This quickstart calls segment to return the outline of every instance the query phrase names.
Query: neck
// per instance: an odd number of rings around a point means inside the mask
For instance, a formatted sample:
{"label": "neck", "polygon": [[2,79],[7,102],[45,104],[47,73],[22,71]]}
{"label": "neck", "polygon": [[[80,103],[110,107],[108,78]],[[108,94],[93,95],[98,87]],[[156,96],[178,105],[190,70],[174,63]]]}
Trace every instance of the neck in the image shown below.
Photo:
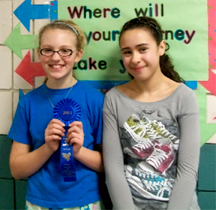
{"label": "neck", "polygon": [[162,84],[165,84],[169,79],[162,74],[161,73],[160,77],[151,78],[148,80],[143,81],[134,79],[131,81],[132,85],[133,86],[135,91],[142,93],[146,92],[150,93],[160,90],[160,87],[164,85]]}
{"label": "neck", "polygon": [[151,81],[151,84],[150,82],[137,80],[135,79],[128,83],[121,89],[124,94],[133,99],[137,101],[144,102],[153,102],[161,100],[169,96],[179,85],[180,84],[164,76],[159,80]]}
{"label": "neck", "polygon": [[47,87],[53,89],[63,89],[68,88],[76,84],[77,80],[74,77],[70,77],[66,82],[65,79],[63,83],[61,80],[56,80],[48,79],[46,83]]}

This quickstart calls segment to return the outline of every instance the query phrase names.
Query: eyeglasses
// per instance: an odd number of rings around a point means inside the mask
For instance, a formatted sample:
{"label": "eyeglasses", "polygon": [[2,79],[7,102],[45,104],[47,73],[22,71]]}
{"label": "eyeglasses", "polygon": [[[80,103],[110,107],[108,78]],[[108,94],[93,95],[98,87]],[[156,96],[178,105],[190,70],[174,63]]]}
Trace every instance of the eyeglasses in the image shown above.
{"label": "eyeglasses", "polygon": [[53,53],[57,53],[60,55],[58,56],[65,57],[72,55],[73,52],[77,50],[72,51],[71,49],[63,49],[56,51],[53,50],[48,48],[43,48],[45,49],[41,49],[40,52],[41,55],[49,57],[53,55],[55,54]]}

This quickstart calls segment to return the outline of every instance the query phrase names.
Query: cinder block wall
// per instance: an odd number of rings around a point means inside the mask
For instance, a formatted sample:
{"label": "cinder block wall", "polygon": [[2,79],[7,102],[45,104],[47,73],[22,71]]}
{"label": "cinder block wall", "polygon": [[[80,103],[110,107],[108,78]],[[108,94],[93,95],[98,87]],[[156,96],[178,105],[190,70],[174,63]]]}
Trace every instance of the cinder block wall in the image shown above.
{"label": "cinder block wall", "polygon": [[[4,43],[7,38],[13,29],[20,21],[14,16],[13,12],[24,0],[0,0],[0,73],[0,139],[0,210],[13,209],[25,209],[25,195],[27,184],[27,180],[14,180],[10,174],[9,163],[9,155],[12,141],[6,137],[9,130],[17,104],[19,93],[19,89],[21,89],[25,92],[31,91],[32,87],[18,75],[14,72],[22,60],[14,54]],[[216,144],[205,144],[201,149],[199,176],[197,188],[199,203],[202,210],[212,210],[216,209]],[[50,20],[34,20],[31,25],[31,31],[37,34],[38,29]],[[48,2],[45,0],[32,0],[32,4],[43,4]],[[44,78],[36,78],[35,83],[35,87],[39,86],[42,82]],[[21,27],[21,34],[30,34],[22,25]],[[27,50],[22,50],[23,56],[27,53]],[[33,55],[33,60],[37,61],[36,55]]]}

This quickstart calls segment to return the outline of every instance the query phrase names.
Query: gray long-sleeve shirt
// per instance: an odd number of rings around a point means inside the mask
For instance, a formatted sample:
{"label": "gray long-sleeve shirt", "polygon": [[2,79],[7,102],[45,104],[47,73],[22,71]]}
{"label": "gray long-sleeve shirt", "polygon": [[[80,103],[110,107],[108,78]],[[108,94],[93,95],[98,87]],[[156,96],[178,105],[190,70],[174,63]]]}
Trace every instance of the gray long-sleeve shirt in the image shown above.
{"label": "gray long-sleeve shirt", "polygon": [[181,83],[178,88],[168,97],[160,101],[145,103],[136,101],[126,96],[115,87],[110,90],[105,96],[104,109],[103,151],[107,186],[113,203],[114,209],[119,210],[147,209],[162,210],[187,210],[191,209],[195,210],[199,209],[195,190],[197,179],[197,174],[199,161],[200,145],[199,112],[196,97],[193,90]]}

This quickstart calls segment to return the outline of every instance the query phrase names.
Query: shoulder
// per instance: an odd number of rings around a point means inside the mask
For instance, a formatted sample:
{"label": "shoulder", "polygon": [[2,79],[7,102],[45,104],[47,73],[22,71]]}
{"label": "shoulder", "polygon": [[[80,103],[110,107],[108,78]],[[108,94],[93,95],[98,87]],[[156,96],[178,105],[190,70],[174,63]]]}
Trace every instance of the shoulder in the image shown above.
{"label": "shoulder", "polygon": [[186,85],[182,83],[183,84],[180,84],[177,90],[174,95],[174,100],[177,102],[180,109],[181,110],[185,113],[192,112],[196,112],[198,113],[199,111],[197,98],[194,90],[193,90]]}
{"label": "shoulder", "polygon": [[32,90],[25,94],[22,92],[19,93],[19,102],[18,102],[21,106],[25,106],[27,105],[37,97],[40,97],[42,93],[43,91],[44,93],[44,84]]}
{"label": "shoulder", "polygon": [[80,91],[84,94],[90,95],[91,94],[93,95],[91,96],[96,96],[102,98],[104,98],[104,94],[102,92],[86,83],[85,81],[78,81],[77,83],[77,87],[79,90]]}
{"label": "shoulder", "polygon": [[181,83],[178,87],[176,91],[175,91],[177,96],[181,97],[182,98],[190,98],[191,96],[195,96],[195,95],[194,91],[185,84],[183,83]]}
{"label": "shoulder", "polygon": [[119,86],[116,86],[107,91],[107,93],[105,95],[105,100],[119,98],[121,93],[120,92],[117,88]]}
{"label": "shoulder", "polygon": [[112,88],[105,94],[104,107],[105,110],[108,107],[120,107],[124,106],[129,103],[128,99],[118,88],[118,86],[116,86]]}
{"label": "shoulder", "polygon": [[42,84],[42,85],[28,92],[25,96],[30,97],[37,96],[44,92],[45,92],[45,84]]}
{"label": "shoulder", "polygon": [[87,104],[88,106],[98,108],[98,107],[102,107],[104,102],[104,97],[105,97],[103,93],[97,89],[89,85],[84,82],[78,81],[76,85],[76,89],[77,93],[79,96],[80,100]]}
{"label": "shoulder", "polygon": [[[130,86],[131,82],[130,80],[129,82],[127,82],[117,86],[115,86],[109,90],[106,94],[105,99],[106,100],[108,99],[114,101],[120,101],[125,102],[125,99],[127,102],[130,97],[127,95],[131,95],[129,93],[131,85]],[[130,100],[132,100],[131,98]]]}

